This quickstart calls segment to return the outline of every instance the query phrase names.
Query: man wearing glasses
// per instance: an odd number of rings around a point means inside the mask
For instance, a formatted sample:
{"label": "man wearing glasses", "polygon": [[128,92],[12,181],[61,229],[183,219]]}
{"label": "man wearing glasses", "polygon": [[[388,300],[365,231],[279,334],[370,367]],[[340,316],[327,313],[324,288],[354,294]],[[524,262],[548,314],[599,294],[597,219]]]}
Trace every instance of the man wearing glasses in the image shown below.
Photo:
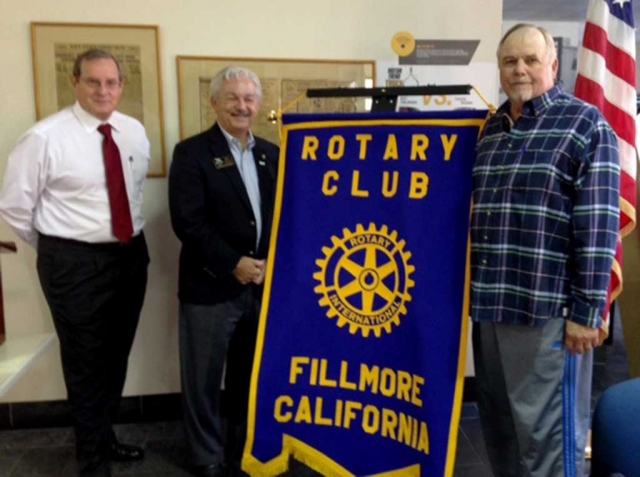
{"label": "man wearing glasses", "polygon": [[10,155],[0,198],[0,215],[22,239],[37,250],[37,266],[40,282],[49,306],[60,342],[62,365],[75,432],[79,475],[110,476],[110,461],[140,460],[144,456],[141,448],[118,443],[111,425],[116,416],[126,375],[128,358],[137,326],[146,288],[149,257],[142,229],[144,225],[142,189],[150,161],[150,145],[143,126],[139,121],[116,111],[123,93],[124,78],[121,66],[113,56],[102,50],[87,50],[76,59],[71,80],[77,100],[75,104],[39,122],[23,135]]}

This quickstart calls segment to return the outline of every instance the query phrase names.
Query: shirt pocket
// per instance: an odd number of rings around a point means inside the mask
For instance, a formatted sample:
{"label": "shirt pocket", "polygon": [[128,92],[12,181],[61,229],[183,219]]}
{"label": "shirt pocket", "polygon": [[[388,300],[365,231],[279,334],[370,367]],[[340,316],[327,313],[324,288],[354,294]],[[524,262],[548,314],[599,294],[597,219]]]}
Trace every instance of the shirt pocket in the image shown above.
{"label": "shirt pocket", "polygon": [[131,176],[134,186],[138,191],[142,189],[143,182],[146,177],[149,167],[149,159],[141,156],[131,155],[128,159],[128,163]]}
{"label": "shirt pocket", "polygon": [[540,205],[553,203],[567,193],[571,180],[566,172],[569,160],[560,151],[528,151],[524,150],[519,155],[512,167],[505,188],[524,205]]}
{"label": "shirt pocket", "polygon": [[510,222],[512,228],[523,232],[520,237],[522,246],[538,249],[541,247],[558,252],[564,251],[569,233],[569,223],[573,200],[572,183],[568,170],[570,161],[567,155],[557,150],[549,151],[532,151],[523,153],[521,159],[510,172],[509,180],[505,189],[505,202],[511,205]]}

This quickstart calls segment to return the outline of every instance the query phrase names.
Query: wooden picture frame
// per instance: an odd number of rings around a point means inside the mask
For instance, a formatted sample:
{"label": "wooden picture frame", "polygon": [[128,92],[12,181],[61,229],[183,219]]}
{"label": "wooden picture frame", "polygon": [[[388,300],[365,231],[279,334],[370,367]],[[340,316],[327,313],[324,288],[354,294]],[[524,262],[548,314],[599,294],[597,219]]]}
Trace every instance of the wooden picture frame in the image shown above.
{"label": "wooden picture frame", "polygon": [[[269,112],[284,108],[309,89],[318,88],[357,87],[373,86],[376,76],[374,60],[358,60],[271,59],[224,57],[177,56],[177,64],[179,95],[180,132],[182,140],[199,133],[211,127],[215,120],[215,114],[209,100],[209,84],[212,77],[223,68],[233,65],[245,67],[256,73],[262,82],[263,98],[259,116],[251,129],[254,134],[279,145],[278,126],[268,120]],[[304,98],[287,112],[307,113],[322,112],[348,112],[365,111],[365,98]]]}
{"label": "wooden picture frame", "polygon": [[125,87],[118,110],[141,121],[144,125],[151,144],[151,160],[148,177],[166,177],[166,170],[161,71],[158,27],[150,25],[126,25],[31,22],[31,29],[36,115],[39,120],[75,103],[75,96],[70,80],[74,61],[78,54],[90,48],[102,49],[114,55],[121,64],[125,74]]}

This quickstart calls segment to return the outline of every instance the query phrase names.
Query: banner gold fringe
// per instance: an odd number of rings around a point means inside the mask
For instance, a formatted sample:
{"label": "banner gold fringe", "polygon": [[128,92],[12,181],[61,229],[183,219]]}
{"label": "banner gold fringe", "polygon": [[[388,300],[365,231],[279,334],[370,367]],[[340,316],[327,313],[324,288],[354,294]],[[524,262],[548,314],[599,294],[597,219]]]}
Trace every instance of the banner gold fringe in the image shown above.
{"label": "banner gold fringe", "polygon": [[[354,477],[356,476],[321,452],[307,444],[289,435],[283,434],[283,448],[281,454],[267,463],[262,463],[256,459],[249,453],[245,452],[242,464],[242,469],[253,477],[272,477],[287,472],[289,468],[289,456],[293,457],[299,462],[326,477]],[[408,467],[369,476],[370,477],[421,477],[421,466],[417,464]]]}

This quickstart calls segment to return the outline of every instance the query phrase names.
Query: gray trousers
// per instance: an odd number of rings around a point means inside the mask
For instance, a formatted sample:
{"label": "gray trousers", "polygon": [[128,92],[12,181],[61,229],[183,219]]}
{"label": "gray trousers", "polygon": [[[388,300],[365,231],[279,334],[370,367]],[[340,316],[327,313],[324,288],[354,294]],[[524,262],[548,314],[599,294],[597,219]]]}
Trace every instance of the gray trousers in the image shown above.
{"label": "gray trousers", "polygon": [[[181,303],[179,317],[179,338],[183,412],[186,436],[192,455],[192,465],[237,465],[241,457],[246,435],[246,418],[251,369],[255,347],[255,340],[260,303],[257,289],[251,285],[246,287],[241,295],[231,300],[213,305],[197,305]],[[223,425],[221,410],[221,388],[225,364],[227,362],[225,384],[227,425]]]}
{"label": "gray trousers", "polygon": [[590,421],[591,383],[593,352],[572,356],[564,349],[564,319],[554,319],[542,327],[494,323],[474,323],[473,340],[475,366],[478,385],[478,402],[485,443],[494,474],[498,477],[582,477],[584,473],[584,453]]}

